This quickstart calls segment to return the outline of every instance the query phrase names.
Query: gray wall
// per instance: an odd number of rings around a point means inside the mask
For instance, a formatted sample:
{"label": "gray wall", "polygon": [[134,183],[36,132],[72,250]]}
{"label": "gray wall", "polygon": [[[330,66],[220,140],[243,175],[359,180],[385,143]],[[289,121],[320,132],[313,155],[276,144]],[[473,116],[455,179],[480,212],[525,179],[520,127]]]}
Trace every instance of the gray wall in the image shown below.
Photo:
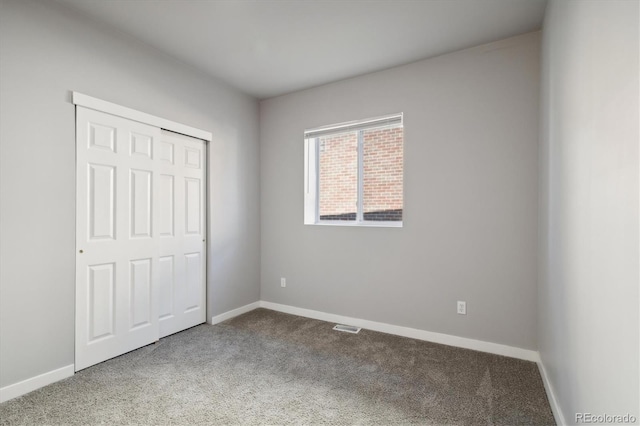
{"label": "gray wall", "polygon": [[89,21],[50,2],[2,1],[0,15],[1,169],[0,310],[0,387],[74,363],[75,152],[74,107],[70,102],[70,90],[77,91],[212,132],[214,140],[210,145],[210,230],[208,292],[210,310],[207,317],[259,300],[259,187],[258,104],[254,99],[239,93],[137,42]]}
{"label": "gray wall", "polygon": [[575,413],[583,412],[615,414],[632,413],[638,418],[639,387],[639,277],[638,273],[639,213],[639,106],[639,3],[635,1],[550,1],[544,22],[540,162],[540,217],[539,350],[567,423],[575,423]]}
{"label": "gray wall", "polygon": [[[261,258],[261,300],[531,349],[536,349],[537,220],[539,53],[539,32],[525,35],[423,61],[267,100],[260,103],[262,243]],[[307,128],[398,112],[405,113],[405,196],[404,228],[364,228],[303,225],[303,131]],[[468,316],[456,315],[456,300],[467,300]],[[287,288],[280,288],[280,277],[287,277]]]}

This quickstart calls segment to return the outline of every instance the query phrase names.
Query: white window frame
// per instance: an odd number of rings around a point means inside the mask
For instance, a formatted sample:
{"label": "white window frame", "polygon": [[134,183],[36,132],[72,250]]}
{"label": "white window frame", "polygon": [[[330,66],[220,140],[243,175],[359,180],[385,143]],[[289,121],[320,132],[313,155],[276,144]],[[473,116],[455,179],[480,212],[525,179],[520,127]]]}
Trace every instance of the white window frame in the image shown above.
{"label": "white window frame", "polygon": [[319,220],[319,181],[318,176],[320,147],[317,139],[321,136],[346,132],[383,128],[403,127],[403,112],[384,116],[337,124],[306,130],[304,134],[304,225],[317,225],[369,227],[388,227],[399,228],[403,227],[403,221],[365,221],[363,217],[363,164],[362,133],[359,131],[358,144],[358,204],[356,214],[356,220]]}

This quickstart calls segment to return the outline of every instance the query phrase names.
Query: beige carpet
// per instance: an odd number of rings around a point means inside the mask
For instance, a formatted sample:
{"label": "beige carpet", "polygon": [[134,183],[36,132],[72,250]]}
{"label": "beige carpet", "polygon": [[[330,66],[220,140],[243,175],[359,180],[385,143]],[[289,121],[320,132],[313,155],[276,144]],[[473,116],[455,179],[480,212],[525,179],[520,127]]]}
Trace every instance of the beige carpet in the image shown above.
{"label": "beige carpet", "polygon": [[537,367],[534,363],[364,330],[357,334],[332,331],[334,324],[258,309],[216,326],[202,325],[163,339],[159,342],[79,372],[75,376],[0,405],[0,424],[137,425],[331,424],[340,425],[548,425],[554,422]]}

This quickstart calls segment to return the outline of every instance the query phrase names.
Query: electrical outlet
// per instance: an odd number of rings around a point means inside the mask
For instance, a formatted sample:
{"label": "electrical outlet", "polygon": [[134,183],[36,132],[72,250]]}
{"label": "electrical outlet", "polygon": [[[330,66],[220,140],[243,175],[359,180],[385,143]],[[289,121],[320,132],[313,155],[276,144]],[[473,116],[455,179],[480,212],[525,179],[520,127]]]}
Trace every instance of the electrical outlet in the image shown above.
{"label": "electrical outlet", "polygon": [[464,301],[457,301],[457,313],[462,315],[466,315],[466,302]]}
{"label": "electrical outlet", "polygon": [[281,278],[280,283],[281,287],[284,287],[282,288],[286,287],[286,278]]}

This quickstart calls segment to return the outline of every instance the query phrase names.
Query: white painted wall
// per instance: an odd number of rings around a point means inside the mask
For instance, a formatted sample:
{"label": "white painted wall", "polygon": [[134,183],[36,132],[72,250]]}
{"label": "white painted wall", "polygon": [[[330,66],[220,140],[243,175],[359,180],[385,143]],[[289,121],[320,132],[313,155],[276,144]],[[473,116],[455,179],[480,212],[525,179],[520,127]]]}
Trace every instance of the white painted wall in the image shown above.
{"label": "white painted wall", "polygon": [[74,107],[71,103],[70,91],[74,90],[175,121],[211,131],[214,139],[209,150],[210,225],[208,295],[210,309],[207,318],[259,300],[259,186],[258,105],[256,101],[150,48],[50,2],[2,0],[0,12],[0,209],[0,387],[72,364],[74,360],[75,152]]}
{"label": "white painted wall", "polygon": [[[387,70],[263,101],[260,107],[262,240],[261,245],[261,300],[341,315],[532,349],[536,348],[537,219],[539,54],[539,32],[525,35]],[[405,112],[405,201],[404,228],[362,228],[303,225],[303,131],[308,128],[398,112]],[[468,316],[456,315],[456,300],[467,300]],[[280,277],[287,277],[287,288],[280,288]]]}
{"label": "white painted wall", "polygon": [[544,25],[541,117],[540,186],[539,351],[559,406],[567,423],[576,424],[576,413],[584,412],[613,415],[630,413],[639,418],[639,253],[639,105],[639,1],[560,1],[552,0],[548,6]]}

